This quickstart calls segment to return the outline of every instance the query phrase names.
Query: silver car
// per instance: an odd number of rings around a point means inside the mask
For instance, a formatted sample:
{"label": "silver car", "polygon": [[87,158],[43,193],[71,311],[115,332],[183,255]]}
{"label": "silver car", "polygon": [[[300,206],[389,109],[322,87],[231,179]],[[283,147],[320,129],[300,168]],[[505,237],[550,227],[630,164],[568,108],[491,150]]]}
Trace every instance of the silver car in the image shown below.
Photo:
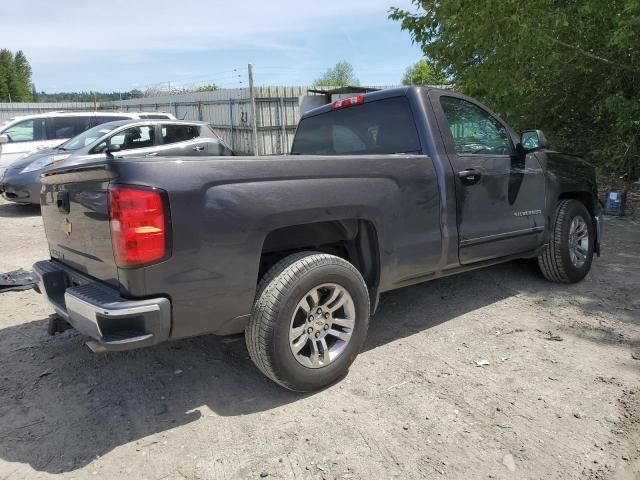
{"label": "silver car", "polygon": [[53,148],[94,126],[113,121],[130,119],[134,120],[155,119],[176,119],[172,114],[161,112],[52,112],[16,117],[0,122],[0,177],[6,167],[20,158],[42,149]]}
{"label": "silver car", "polygon": [[0,179],[0,192],[5,199],[21,204],[39,204],[40,176],[42,170],[52,164],[69,159],[92,159],[102,156],[126,157],[131,156],[161,157],[182,156],[211,156],[232,155],[232,151],[207,123],[175,120],[120,120],[99,125],[80,134],[55,148],[38,151],[11,164]]}

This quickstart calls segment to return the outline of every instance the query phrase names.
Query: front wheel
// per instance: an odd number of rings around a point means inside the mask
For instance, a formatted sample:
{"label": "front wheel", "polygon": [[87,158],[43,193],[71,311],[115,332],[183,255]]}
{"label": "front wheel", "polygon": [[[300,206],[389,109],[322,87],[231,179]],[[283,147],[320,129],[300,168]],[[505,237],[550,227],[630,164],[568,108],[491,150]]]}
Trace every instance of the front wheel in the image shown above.
{"label": "front wheel", "polygon": [[558,203],[555,213],[549,243],[538,259],[540,269],[546,279],[557,282],[572,283],[581,281],[589,272],[593,259],[595,235],[591,216],[585,206],[577,200],[563,200]]}
{"label": "front wheel", "polygon": [[269,270],[260,283],[251,318],[245,332],[246,341],[250,356],[256,365],[267,377],[288,389],[301,392],[317,390],[331,384],[345,375],[364,343],[368,327],[370,306],[367,286],[357,269],[347,261],[329,254],[303,252],[286,257]]}

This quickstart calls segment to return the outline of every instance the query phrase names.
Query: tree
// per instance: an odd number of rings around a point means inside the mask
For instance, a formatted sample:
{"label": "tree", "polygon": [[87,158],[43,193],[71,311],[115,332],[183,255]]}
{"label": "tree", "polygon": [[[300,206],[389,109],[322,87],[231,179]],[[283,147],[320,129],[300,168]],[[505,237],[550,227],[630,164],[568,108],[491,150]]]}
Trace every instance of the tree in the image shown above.
{"label": "tree", "polygon": [[444,71],[435,64],[424,59],[423,59],[407,69],[402,80],[402,85],[445,85],[448,83]]}
{"label": "tree", "polygon": [[640,157],[640,37],[637,33],[640,14],[640,2],[621,0],[590,0],[555,2],[544,0],[485,2],[471,4],[462,0],[412,0],[419,8],[413,12],[392,8],[389,17],[400,22],[422,48],[426,57],[441,65],[458,90],[478,98],[492,107],[516,128],[522,129],[538,127],[544,129],[556,148],[580,154],[598,165],[603,172],[619,171],[638,176]]}
{"label": "tree", "polygon": [[4,102],[17,101],[15,97],[16,93],[16,79],[15,66],[12,53],[6,49],[2,49],[0,52],[0,101]]}
{"label": "tree", "polygon": [[13,101],[22,102],[27,102],[32,100],[31,87],[31,77],[32,71],[28,61],[22,51],[18,51],[15,55],[14,60],[16,84],[15,91],[16,89],[16,99]]}
{"label": "tree", "polygon": [[183,90],[186,92],[206,92],[219,90],[219,86],[215,84],[209,84],[201,86],[188,90],[190,89]]}
{"label": "tree", "polygon": [[15,56],[6,48],[0,51],[0,101],[5,102],[25,102],[30,101],[32,97],[31,90],[31,68],[23,52],[19,50]]}
{"label": "tree", "polygon": [[322,76],[315,80],[314,85],[321,86],[333,86],[337,87],[352,86],[357,86],[361,84],[355,75],[353,66],[348,61],[342,61],[337,63],[334,67],[328,69]]}

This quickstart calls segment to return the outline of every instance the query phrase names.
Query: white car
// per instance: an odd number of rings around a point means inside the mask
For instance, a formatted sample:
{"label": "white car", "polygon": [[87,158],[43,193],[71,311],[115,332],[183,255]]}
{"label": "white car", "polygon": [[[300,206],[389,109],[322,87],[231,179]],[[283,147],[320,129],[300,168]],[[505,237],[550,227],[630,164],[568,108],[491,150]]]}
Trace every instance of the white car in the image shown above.
{"label": "white car", "polygon": [[12,118],[0,123],[0,177],[8,166],[16,160],[40,149],[52,148],[81,133],[97,125],[118,120],[133,119],[176,119],[172,114],[161,112],[95,112],[53,112]]}

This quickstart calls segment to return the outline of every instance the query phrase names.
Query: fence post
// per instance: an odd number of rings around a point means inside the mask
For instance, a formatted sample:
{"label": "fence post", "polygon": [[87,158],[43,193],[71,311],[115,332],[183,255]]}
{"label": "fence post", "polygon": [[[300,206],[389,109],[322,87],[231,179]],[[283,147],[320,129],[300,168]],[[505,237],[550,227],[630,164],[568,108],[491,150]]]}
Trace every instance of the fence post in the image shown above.
{"label": "fence post", "polygon": [[256,156],[258,155],[258,145],[257,122],[256,104],[255,97],[253,79],[253,69],[252,64],[248,64],[248,71],[249,91],[250,97],[252,118],[253,136],[253,155]]}
{"label": "fence post", "polygon": [[234,133],[234,128],[233,107],[233,99],[229,99],[229,117],[230,131],[231,147],[233,151],[236,151]]}
{"label": "fence post", "polygon": [[286,115],[284,111],[284,99],[281,95],[280,99],[279,107],[281,130],[281,150],[278,154],[286,154],[288,149],[288,144],[286,140]]}

